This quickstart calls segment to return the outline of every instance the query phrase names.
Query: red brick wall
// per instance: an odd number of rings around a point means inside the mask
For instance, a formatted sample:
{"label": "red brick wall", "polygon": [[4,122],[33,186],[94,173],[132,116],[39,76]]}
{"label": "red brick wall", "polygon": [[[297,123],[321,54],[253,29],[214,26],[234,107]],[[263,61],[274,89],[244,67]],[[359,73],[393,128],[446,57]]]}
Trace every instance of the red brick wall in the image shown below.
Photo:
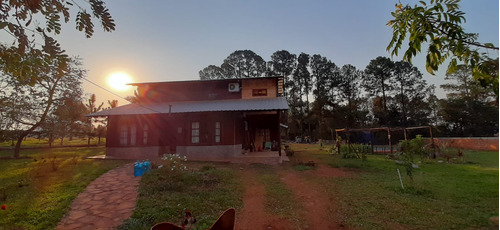
{"label": "red brick wall", "polygon": [[476,138],[472,137],[474,138],[434,138],[434,142],[439,145],[449,146],[449,147],[466,149],[481,150],[499,150],[499,141],[498,137],[488,138]]}

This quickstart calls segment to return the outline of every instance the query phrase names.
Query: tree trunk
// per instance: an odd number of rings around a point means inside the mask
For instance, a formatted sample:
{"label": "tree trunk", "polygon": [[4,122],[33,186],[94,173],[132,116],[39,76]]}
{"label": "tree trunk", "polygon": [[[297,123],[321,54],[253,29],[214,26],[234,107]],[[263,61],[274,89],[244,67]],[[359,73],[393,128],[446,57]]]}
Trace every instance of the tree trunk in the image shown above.
{"label": "tree trunk", "polygon": [[22,132],[18,138],[15,149],[14,150],[14,158],[19,158],[19,155],[21,144],[24,138],[43,123],[51,107],[52,106],[54,93],[59,81],[62,78],[58,78],[55,82],[53,86],[51,88],[49,92],[49,96],[48,101],[43,114],[38,122],[34,124],[31,128],[27,130]]}
{"label": "tree trunk", "polygon": [[21,148],[21,144],[25,137],[35,129],[37,127],[33,128],[32,126],[32,128],[22,132],[18,138],[17,139],[16,145],[14,151],[14,158],[17,159],[19,158],[20,148]]}

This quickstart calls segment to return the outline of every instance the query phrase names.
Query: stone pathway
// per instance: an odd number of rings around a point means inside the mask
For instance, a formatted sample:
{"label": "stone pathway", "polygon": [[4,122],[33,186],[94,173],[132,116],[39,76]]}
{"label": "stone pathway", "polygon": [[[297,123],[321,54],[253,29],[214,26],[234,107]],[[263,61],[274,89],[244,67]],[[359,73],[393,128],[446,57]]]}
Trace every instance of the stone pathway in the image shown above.
{"label": "stone pathway", "polygon": [[140,177],[133,177],[133,164],[127,164],[127,165],[114,169],[104,174],[89,184],[87,188],[81,193],[77,197],[73,202],[69,213],[61,220],[56,229],[64,230],[77,229],[114,229],[131,216],[135,207],[138,194],[137,189],[139,185]]}

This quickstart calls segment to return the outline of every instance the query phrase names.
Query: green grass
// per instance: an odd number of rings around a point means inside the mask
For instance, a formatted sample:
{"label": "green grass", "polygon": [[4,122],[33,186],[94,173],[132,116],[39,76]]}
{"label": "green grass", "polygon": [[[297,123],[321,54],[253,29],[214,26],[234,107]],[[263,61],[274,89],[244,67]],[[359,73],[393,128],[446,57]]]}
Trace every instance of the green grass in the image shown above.
{"label": "green grass", "polygon": [[[326,186],[331,196],[338,198],[341,218],[350,226],[359,229],[391,229],[395,228],[414,229],[465,229],[486,228],[490,227],[489,218],[493,216],[498,216],[499,191],[498,152],[486,151],[464,151],[464,160],[459,165],[457,158],[451,163],[446,163],[446,159],[426,160],[414,172],[414,182],[412,186],[410,180],[406,175],[404,167],[381,155],[368,155],[366,162],[359,159],[343,159],[338,155],[330,155],[322,153],[313,147],[309,147],[309,151],[298,151],[297,157],[309,159],[313,158],[334,167],[355,168],[359,171],[353,178],[314,178],[316,182]],[[401,172],[405,188],[401,189],[397,171],[398,167]],[[445,161],[438,164],[438,160]]]}
{"label": "green grass", "polygon": [[240,209],[242,205],[241,199],[243,195],[243,188],[236,170],[226,165],[212,165],[203,167],[199,170],[189,170],[191,164],[185,163],[189,171],[184,171],[176,170],[172,171],[167,167],[153,170],[142,177],[139,192],[139,196],[136,208],[131,218],[125,221],[120,229],[150,229],[155,223],[168,221],[180,225],[183,220],[184,214],[184,210],[189,209],[199,222],[195,225],[197,229],[208,229],[226,209],[231,208]]}
{"label": "green grass", "polygon": [[[49,146],[48,141],[47,139],[27,138],[27,139],[23,141],[21,147],[30,147],[28,148],[37,147],[47,147]],[[70,138],[65,138],[62,145],[65,146],[70,146],[87,145],[88,141],[86,137],[78,138],[76,137],[71,140],[68,139]],[[14,148],[16,142],[12,143],[11,141],[8,141],[4,142],[0,142],[0,147],[5,148]],[[56,139],[52,144],[53,147],[61,146],[61,144],[60,139]],[[98,138],[92,138],[90,142],[91,145],[97,145],[98,143]],[[100,144],[103,145],[106,143],[106,138],[102,136]]]}
{"label": "green grass", "polygon": [[[0,228],[15,229],[53,229],[69,209],[72,201],[88,184],[103,173],[124,163],[123,161],[104,161],[84,159],[84,156],[104,154],[104,148],[70,148],[21,150],[21,154],[30,158],[16,159],[0,159],[0,204],[8,206],[6,210],[0,210]],[[0,151],[0,156],[9,155],[11,151]]]}

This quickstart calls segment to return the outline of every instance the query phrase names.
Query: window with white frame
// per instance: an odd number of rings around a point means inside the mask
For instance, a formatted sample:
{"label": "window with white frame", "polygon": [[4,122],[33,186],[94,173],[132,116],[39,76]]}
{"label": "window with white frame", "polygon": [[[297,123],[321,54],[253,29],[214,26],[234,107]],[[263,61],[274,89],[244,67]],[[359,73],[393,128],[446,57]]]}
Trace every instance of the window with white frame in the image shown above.
{"label": "window with white frame", "polygon": [[126,125],[122,125],[124,126],[121,126],[120,131],[120,145],[127,145],[128,141],[128,129]]}
{"label": "window with white frame", "polygon": [[221,129],[220,122],[215,122],[215,141],[216,143],[220,143],[221,138],[220,133]]}
{"label": "window with white frame", "polygon": [[146,123],[143,127],[143,144],[146,145],[148,144],[149,130],[149,128],[147,124]]}
{"label": "window with white frame", "polygon": [[134,125],[133,124],[130,128],[130,145],[136,145],[136,126]]}
{"label": "window with white frame", "polygon": [[192,122],[191,129],[192,129],[191,136],[191,143],[199,143],[200,141],[200,122]]}

